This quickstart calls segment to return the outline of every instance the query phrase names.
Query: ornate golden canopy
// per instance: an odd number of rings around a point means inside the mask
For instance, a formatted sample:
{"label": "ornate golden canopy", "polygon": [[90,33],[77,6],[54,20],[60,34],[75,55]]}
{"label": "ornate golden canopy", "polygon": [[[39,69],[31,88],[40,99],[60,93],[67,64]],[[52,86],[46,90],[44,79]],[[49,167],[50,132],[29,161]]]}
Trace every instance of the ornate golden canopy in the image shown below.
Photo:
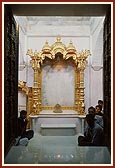
{"label": "ornate golden canopy", "polygon": [[32,49],[28,49],[27,54],[28,55],[31,57],[31,62],[33,70],[34,69],[40,69],[42,64],[43,64],[43,61],[48,57],[50,59],[55,59],[55,57],[57,53],[61,53],[63,55],[63,59],[66,60],[70,58],[72,58],[74,61],[76,65],[79,69],[84,69],[86,64],[87,64],[87,60],[86,60],[89,55],[90,55],[90,51],[88,50],[83,51],[79,53],[73,45],[72,41],[71,40],[67,48],[65,45],[61,41],[60,35],[59,37],[58,35],[57,40],[52,46],[49,46],[48,42],[46,41],[45,45],[43,47],[41,52],[38,52],[36,49],[33,53]]}
{"label": "ornate golden canopy", "polygon": [[[74,63],[76,76],[75,81],[75,103],[74,107],[71,108],[67,107],[62,107],[62,109],[72,109],[76,111],[78,115],[79,114],[83,115],[85,111],[84,98],[84,70],[86,66],[87,62],[87,58],[90,54],[90,51],[88,50],[83,51],[79,52],[77,50],[74,46],[71,40],[69,44],[66,48],[66,45],[62,43],[60,36],[58,36],[56,42],[51,46],[50,47],[47,41],[46,42],[41,51],[39,53],[36,49],[33,53],[32,49],[28,49],[27,54],[28,55],[31,57],[31,64],[34,71],[34,85],[32,89],[32,95],[30,99],[28,100],[30,100],[27,105],[28,106],[29,114],[31,114],[35,115],[41,113],[39,112],[45,108],[45,107],[42,106],[41,95],[41,86],[42,88],[41,79],[41,73],[42,65],[44,65],[45,59],[55,60],[56,59],[56,55],[60,53],[62,56],[62,60],[66,60],[64,61],[71,59]],[[52,109],[53,111],[53,107],[46,107],[46,109]],[[30,105],[31,103],[31,107]]]}

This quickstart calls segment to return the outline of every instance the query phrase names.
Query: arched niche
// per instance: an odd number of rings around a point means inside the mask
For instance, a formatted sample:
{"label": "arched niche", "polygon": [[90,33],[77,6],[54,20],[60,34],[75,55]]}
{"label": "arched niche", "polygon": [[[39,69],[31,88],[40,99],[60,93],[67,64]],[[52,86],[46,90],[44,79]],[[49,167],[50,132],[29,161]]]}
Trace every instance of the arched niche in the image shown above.
{"label": "arched niche", "polygon": [[69,110],[68,109],[74,110],[75,98],[75,94],[74,96],[75,90],[75,79],[76,77],[74,61],[73,63],[72,59],[66,60],[63,59],[63,55],[61,53],[57,53],[54,60],[49,59],[46,61],[44,61],[44,63],[42,66],[42,72],[41,89],[42,105],[42,109],[46,110],[48,109],[52,110],[56,104],[60,104],[61,105],[63,110],[65,109]]}
{"label": "arched niche", "polygon": [[[45,107],[42,100],[42,96],[43,86],[45,83],[43,83],[42,77],[44,69],[44,67],[49,66],[53,68],[54,70],[57,65],[57,71],[58,73],[58,68],[72,66],[74,71],[74,101],[73,105],[69,106],[65,104],[62,105],[62,109],[67,110],[75,110],[77,114],[81,114],[80,115],[84,114],[85,110],[84,99],[84,72],[87,62],[87,58],[90,54],[90,52],[89,50],[81,51],[80,54],[74,46],[71,40],[68,47],[66,47],[66,45],[61,42],[61,39],[59,35],[57,38],[57,41],[51,46],[50,47],[47,41],[46,42],[41,51],[39,53],[36,49],[34,52],[30,49],[28,49],[27,54],[28,55],[31,57],[31,64],[34,71],[34,85],[32,88],[32,94],[31,105],[32,105],[29,113],[33,115],[36,115],[41,113],[39,112],[45,109],[49,110],[53,110],[54,108],[54,106],[50,105],[52,106],[46,105]],[[55,91],[57,89],[54,89],[54,93]],[[28,106],[30,106],[29,103]],[[53,79],[52,82],[53,84]]]}

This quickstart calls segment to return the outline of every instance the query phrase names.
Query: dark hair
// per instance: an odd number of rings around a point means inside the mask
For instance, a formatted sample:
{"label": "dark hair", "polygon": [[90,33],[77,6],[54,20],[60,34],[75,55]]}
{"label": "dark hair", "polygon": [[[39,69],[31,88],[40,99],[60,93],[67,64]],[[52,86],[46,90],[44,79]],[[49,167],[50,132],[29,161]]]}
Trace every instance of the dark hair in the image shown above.
{"label": "dark hair", "polygon": [[98,100],[98,105],[99,103],[103,104],[103,100]]}
{"label": "dark hair", "polygon": [[22,114],[26,115],[27,113],[27,111],[25,110],[21,110],[20,113],[20,115],[24,115]]}
{"label": "dark hair", "polygon": [[95,108],[92,106],[91,105],[88,109],[88,113],[90,109],[91,111],[91,108],[94,112],[95,114]]}

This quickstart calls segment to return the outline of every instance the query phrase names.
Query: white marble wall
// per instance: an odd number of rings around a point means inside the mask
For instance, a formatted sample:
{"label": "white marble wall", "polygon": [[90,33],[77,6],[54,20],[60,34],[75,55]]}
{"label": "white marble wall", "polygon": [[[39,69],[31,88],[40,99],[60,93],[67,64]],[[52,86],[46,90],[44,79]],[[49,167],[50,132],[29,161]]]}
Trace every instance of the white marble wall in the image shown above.
{"label": "white marble wall", "polygon": [[18,94],[18,117],[20,114],[21,109],[22,110],[26,110],[26,96],[25,92],[21,91],[19,91]]}
{"label": "white marble wall", "polygon": [[63,64],[61,68],[62,69],[58,69],[58,67],[52,68],[51,66],[47,66],[43,68],[42,75],[42,105],[45,106],[55,106],[56,104],[60,104],[62,106],[74,106],[74,92],[75,86],[74,73],[74,67],[69,65],[67,67],[63,67]]}
{"label": "white marble wall", "polygon": [[92,45],[91,50],[92,53],[91,58],[89,64],[89,75],[90,73],[89,80],[89,88],[90,86],[89,93],[89,106],[96,106],[97,104],[98,99],[102,99],[103,101],[103,25],[104,17],[102,17],[95,19],[96,18],[92,18],[91,23],[92,23],[91,26],[91,47]]}

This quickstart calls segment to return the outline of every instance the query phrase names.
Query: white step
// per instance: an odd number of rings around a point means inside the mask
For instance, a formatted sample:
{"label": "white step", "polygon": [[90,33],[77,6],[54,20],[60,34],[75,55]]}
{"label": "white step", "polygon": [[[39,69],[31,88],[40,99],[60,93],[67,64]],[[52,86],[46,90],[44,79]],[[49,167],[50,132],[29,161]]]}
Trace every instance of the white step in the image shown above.
{"label": "white step", "polygon": [[76,124],[41,124],[40,128],[41,127],[42,128],[76,128]]}

